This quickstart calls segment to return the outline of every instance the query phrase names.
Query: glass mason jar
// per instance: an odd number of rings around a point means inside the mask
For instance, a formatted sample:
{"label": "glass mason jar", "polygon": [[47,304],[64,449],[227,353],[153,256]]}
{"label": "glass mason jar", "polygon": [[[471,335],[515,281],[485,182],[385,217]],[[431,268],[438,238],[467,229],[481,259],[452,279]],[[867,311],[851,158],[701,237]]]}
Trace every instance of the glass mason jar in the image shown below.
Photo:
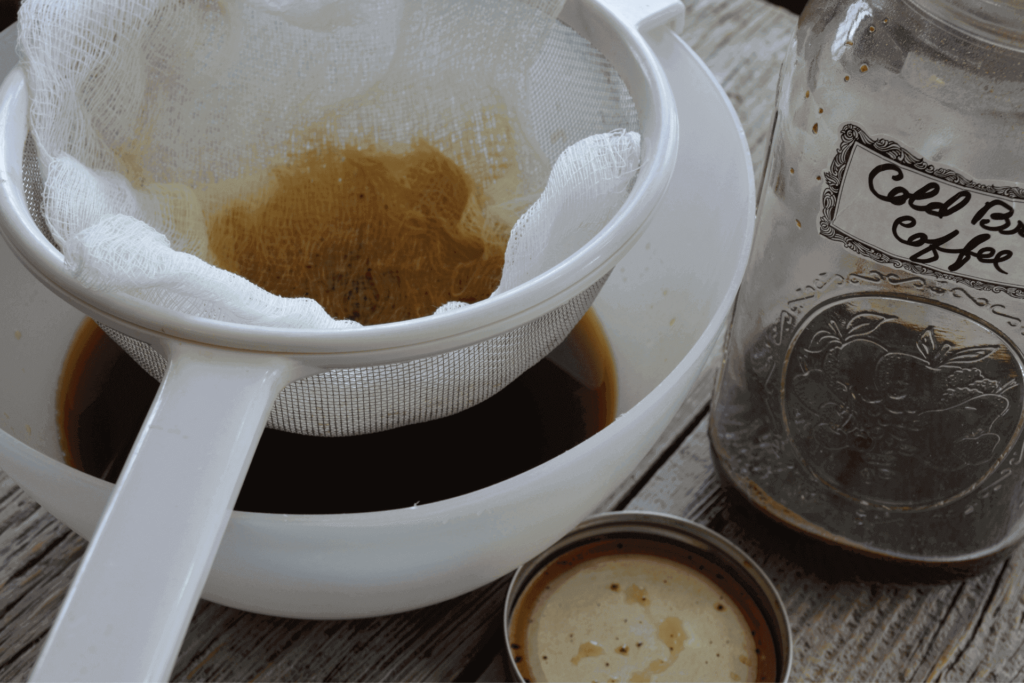
{"label": "glass mason jar", "polygon": [[871,555],[933,565],[967,567],[1006,554],[1024,535],[1024,61],[1024,4],[1019,0],[812,0],[805,10],[781,72],[772,142],[761,188],[753,254],[739,294],[711,414],[711,437],[720,474],[758,508],[788,525],[825,540]]}

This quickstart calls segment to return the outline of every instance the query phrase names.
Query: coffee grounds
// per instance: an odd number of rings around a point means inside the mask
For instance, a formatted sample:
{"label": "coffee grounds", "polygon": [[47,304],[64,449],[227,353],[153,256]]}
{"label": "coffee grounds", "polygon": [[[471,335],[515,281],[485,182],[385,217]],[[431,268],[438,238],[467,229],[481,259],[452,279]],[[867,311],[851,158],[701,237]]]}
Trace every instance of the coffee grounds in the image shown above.
{"label": "coffee grounds", "polygon": [[433,146],[421,140],[402,152],[323,145],[291,156],[290,162],[273,169],[273,180],[264,191],[229,205],[209,221],[209,250],[218,266],[242,276],[270,292],[287,297],[309,297],[319,302],[331,316],[370,325],[404,320],[432,314],[440,305],[453,301],[472,303],[489,297],[500,281],[510,227],[484,211],[484,194],[468,174]]}

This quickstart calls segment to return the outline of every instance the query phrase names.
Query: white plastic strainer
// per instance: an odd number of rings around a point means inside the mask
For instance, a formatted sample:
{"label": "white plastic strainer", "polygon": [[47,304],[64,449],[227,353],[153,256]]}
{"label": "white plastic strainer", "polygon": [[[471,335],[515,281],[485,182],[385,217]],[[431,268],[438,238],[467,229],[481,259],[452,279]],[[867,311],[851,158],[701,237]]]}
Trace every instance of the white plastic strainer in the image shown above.
{"label": "white plastic strainer", "polygon": [[[451,358],[457,370],[460,350],[481,343],[500,348],[554,317],[564,332],[540,334],[544,341],[524,356],[528,368],[573,327],[616,262],[636,240],[670,179],[679,140],[673,100],[659,64],[638,31],[679,17],[683,7],[675,2],[615,3],[581,0],[567,4],[559,18],[605,56],[633,98],[644,143],[643,163],[629,198],[598,235],[567,259],[503,295],[445,315],[352,330],[293,330],[241,325],[170,312],[126,295],[98,292],[82,286],[65,269],[62,256],[32,221],[23,175],[28,98],[23,75],[16,69],[0,91],[0,195],[1,231],[23,263],[52,290],[112,331],[143,344],[168,362],[165,378],[33,675],[43,679],[144,679],[167,678],[261,431],[280,393],[295,382],[334,370],[357,369],[368,388],[380,384],[375,372],[390,364],[421,363],[436,356]],[[359,410],[360,404],[343,395],[338,399],[342,412]],[[444,400],[458,399],[462,389],[455,387],[439,395]],[[428,407],[420,420],[440,416]]]}

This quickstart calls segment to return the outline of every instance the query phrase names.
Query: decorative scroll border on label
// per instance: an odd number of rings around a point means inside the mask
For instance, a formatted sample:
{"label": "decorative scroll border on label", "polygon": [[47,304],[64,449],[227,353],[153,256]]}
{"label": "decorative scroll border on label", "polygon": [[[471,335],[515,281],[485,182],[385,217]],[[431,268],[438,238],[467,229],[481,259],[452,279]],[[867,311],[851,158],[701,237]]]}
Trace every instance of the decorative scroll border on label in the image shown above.
{"label": "decorative scroll border on label", "polygon": [[[892,254],[836,225],[837,214],[851,160],[858,145],[916,174],[954,185],[967,191],[1005,198],[1012,202],[1024,202],[1024,189],[1010,186],[982,185],[950,169],[939,168],[914,155],[895,142],[883,139],[873,139],[855,124],[845,124],[841,130],[839,147],[829,170],[824,173],[826,186],[822,198],[822,212],[818,229],[822,236],[840,242],[848,249],[859,255],[880,263],[916,274],[954,282],[977,290],[1005,293],[1013,297],[1024,299],[1024,283],[1005,282],[933,267],[914,261],[911,257]],[[1021,239],[1020,259],[1024,261],[1024,239]],[[1003,272],[997,261],[993,270]],[[978,222],[978,213],[971,225]],[[993,234],[998,231],[988,228]]]}

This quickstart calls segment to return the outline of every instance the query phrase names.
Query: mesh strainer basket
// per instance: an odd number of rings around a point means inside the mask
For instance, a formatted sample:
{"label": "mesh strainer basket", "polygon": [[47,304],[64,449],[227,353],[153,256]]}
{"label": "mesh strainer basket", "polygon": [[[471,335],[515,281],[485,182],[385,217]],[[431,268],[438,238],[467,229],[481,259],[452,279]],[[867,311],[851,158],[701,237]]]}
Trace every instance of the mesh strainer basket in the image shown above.
{"label": "mesh strainer basket", "polygon": [[[544,356],[565,337],[588,308],[613,267],[638,238],[668,182],[675,163],[678,134],[673,100],[661,68],[636,27],[650,27],[679,16],[683,6],[667,0],[639,9],[627,1],[613,11],[597,0],[580,0],[567,3],[560,16],[561,49],[547,53],[533,67],[550,79],[537,91],[561,98],[558,107],[570,107],[581,136],[607,127],[608,103],[587,101],[585,84],[574,83],[574,60],[598,60],[632,107],[615,115],[643,134],[642,164],[628,198],[598,234],[569,257],[502,295],[447,314],[358,329],[295,330],[230,323],[174,312],[124,294],[88,289],[68,273],[61,253],[49,240],[39,212],[39,179],[27,139],[28,94],[23,74],[15,69],[0,95],[3,149],[0,161],[2,232],[19,258],[49,288],[96,320],[151,374],[163,377],[162,385],[34,674],[43,678],[149,679],[168,676],[261,431],[265,424],[308,434],[364,433],[443,416],[486,399]],[[441,444],[423,457],[442,457]]]}

